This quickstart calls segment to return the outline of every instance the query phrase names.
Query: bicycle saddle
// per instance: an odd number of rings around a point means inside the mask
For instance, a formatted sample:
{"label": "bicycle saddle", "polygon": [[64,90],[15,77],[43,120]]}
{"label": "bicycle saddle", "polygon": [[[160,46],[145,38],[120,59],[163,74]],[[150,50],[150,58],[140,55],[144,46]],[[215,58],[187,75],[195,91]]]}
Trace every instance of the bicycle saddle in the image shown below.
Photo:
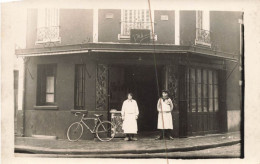
{"label": "bicycle saddle", "polygon": [[99,117],[103,116],[103,114],[94,114],[94,116]]}

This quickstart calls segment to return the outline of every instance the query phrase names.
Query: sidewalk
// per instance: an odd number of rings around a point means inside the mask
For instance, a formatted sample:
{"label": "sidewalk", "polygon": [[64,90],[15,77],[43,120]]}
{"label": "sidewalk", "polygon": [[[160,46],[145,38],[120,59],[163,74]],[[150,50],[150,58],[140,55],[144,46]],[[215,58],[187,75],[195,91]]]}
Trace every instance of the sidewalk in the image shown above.
{"label": "sidewalk", "polygon": [[145,137],[139,136],[137,141],[125,141],[121,138],[116,138],[109,142],[101,142],[97,140],[82,140],[75,142],[70,142],[67,140],[62,140],[40,139],[29,137],[15,137],[15,152],[31,153],[38,154],[50,154],[91,155],[100,154],[104,155],[119,154],[124,154],[128,153],[131,154],[154,153],[165,153],[165,144],[167,148],[167,152],[189,151],[200,150],[204,149],[230,145],[240,143],[241,140],[239,131],[233,133],[219,134],[193,137],[185,138],[177,138],[174,140],[154,140],[154,137]]}

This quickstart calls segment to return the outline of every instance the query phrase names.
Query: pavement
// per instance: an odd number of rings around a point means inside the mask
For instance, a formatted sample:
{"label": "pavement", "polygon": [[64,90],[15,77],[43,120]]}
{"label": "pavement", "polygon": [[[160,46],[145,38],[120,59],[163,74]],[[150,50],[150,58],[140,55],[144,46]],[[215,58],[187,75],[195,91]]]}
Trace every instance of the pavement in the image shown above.
{"label": "pavement", "polygon": [[67,140],[63,139],[46,139],[34,137],[15,137],[15,152],[18,153],[41,154],[41,156],[55,155],[60,156],[73,155],[76,157],[81,157],[97,158],[102,157],[107,158],[112,157],[127,158],[136,157],[134,158],[151,157],[155,157],[162,158],[173,152],[178,152],[197,151],[225,146],[229,146],[241,143],[241,138],[239,132],[234,132],[232,133],[218,134],[214,134],[202,136],[198,136],[185,138],[176,138],[173,140],[154,140],[155,136],[153,135],[149,136],[145,135],[137,135],[138,141],[124,141],[123,138],[115,138],[109,142],[102,142],[96,139],[92,140],[80,140],[76,142],[71,142]]}

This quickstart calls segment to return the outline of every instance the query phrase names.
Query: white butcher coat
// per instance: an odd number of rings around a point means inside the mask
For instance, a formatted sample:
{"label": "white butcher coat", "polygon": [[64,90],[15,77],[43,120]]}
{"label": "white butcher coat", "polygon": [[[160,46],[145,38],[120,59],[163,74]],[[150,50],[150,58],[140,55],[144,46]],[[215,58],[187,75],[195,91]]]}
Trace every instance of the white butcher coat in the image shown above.
{"label": "white butcher coat", "polygon": [[157,128],[160,129],[173,129],[172,113],[171,115],[171,113],[173,109],[173,104],[170,98],[166,99],[163,102],[163,100],[161,97],[158,101],[157,105],[158,117],[158,121]]}
{"label": "white butcher coat", "polygon": [[136,134],[138,130],[137,127],[137,120],[139,113],[138,106],[136,101],[132,99],[133,100],[128,100],[128,99],[123,102],[123,103],[121,111],[122,118],[124,118],[124,119],[123,123],[122,128],[124,131],[124,133]]}

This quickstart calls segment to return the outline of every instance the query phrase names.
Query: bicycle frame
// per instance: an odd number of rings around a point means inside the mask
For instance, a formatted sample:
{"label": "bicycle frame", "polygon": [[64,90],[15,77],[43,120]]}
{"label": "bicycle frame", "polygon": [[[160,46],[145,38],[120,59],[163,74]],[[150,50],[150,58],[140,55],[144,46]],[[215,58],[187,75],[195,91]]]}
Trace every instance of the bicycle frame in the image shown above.
{"label": "bicycle frame", "polygon": [[[99,117],[93,118],[85,118],[85,115],[87,114],[83,114],[81,118],[80,123],[81,123],[93,134],[97,133],[96,132],[96,128],[98,124],[102,122]],[[95,125],[93,129],[93,130],[87,125],[88,124],[83,121],[84,120],[94,120],[95,124]]]}

